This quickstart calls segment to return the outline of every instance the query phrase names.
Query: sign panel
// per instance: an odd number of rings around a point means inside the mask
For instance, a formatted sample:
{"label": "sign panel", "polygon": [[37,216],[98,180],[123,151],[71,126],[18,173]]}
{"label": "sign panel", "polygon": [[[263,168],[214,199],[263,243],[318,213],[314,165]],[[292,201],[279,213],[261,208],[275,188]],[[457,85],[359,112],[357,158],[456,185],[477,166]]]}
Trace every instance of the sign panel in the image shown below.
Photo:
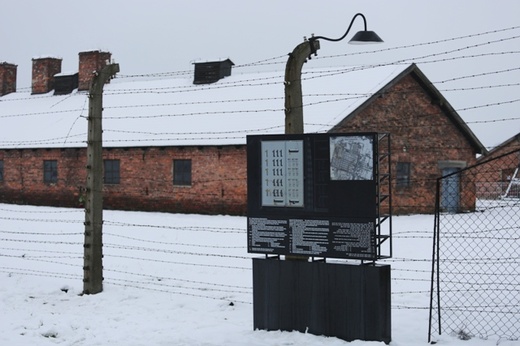
{"label": "sign panel", "polygon": [[376,207],[377,185],[377,133],[365,133],[363,134],[316,134],[248,136],[248,251],[255,253],[362,259],[376,259]]}
{"label": "sign panel", "polygon": [[287,255],[303,255],[321,257],[363,259],[372,259],[375,252],[375,241],[373,232],[375,225],[373,221],[361,222],[348,222],[348,220],[290,219],[278,219],[249,217],[248,222],[249,252],[256,253]]}
{"label": "sign panel", "polygon": [[262,198],[262,206],[272,206],[303,207],[303,141],[263,141],[261,144]]}

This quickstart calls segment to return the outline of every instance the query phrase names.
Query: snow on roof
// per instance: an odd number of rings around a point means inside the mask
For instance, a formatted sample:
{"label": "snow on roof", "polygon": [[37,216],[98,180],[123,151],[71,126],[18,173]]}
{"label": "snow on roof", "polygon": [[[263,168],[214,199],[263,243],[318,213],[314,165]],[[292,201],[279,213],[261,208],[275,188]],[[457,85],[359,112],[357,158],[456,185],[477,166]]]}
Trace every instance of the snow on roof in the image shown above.
{"label": "snow on roof", "polygon": [[228,59],[231,63],[232,61],[230,57],[223,58],[221,57],[217,57],[213,59],[202,59],[200,58],[192,60],[192,64],[206,63],[221,62],[228,61]]}
{"label": "snow on roof", "polygon": [[54,74],[54,77],[67,76],[71,76],[79,73],[76,71],[65,71],[63,72],[62,72]]}
{"label": "snow on roof", "polygon": [[43,55],[34,56],[33,55],[32,60],[49,59],[57,59],[62,60],[62,57],[53,55],[51,54],[41,54]]}
{"label": "snow on roof", "polygon": [[[265,72],[250,74],[235,74],[212,84],[194,86],[191,75],[186,77],[136,78],[116,78],[104,87],[103,108],[103,142],[106,147],[175,146],[204,145],[242,145],[246,143],[246,136],[253,134],[283,134],[285,125],[284,104],[284,72]],[[56,148],[85,147],[87,135],[88,93],[75,91],[68,95],[53,96],[53,91],[44,95],[32,95],[28,92],[17,92],[0,97],[0,148]],[[409,66],[383,66],[360,70],[348,68],[325,70],[304,70],[302,77],[305,133],[326,132]]]}

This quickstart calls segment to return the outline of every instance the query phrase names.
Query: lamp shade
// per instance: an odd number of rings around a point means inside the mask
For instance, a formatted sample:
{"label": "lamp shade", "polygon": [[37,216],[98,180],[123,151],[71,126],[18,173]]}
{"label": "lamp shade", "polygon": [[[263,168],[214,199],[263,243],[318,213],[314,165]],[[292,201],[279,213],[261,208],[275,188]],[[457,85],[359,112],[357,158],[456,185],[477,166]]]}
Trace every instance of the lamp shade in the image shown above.
{"label": "lamp shade", "polygon": [[366,31],[360,31],[355,34],[349,42],[351,44],[364,44],[377,43],[381,43],[384,41],[373,31],[368,31],[364,30]]}

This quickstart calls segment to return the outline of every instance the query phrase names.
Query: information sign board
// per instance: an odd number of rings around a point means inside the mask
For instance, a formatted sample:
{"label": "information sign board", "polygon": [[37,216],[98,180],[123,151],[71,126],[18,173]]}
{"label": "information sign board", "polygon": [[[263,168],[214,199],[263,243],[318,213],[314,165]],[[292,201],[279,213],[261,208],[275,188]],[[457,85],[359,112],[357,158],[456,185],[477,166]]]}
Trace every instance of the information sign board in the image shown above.
{"label": "information sign board", "polygon": [[354,134],[316,134],[248,136],[248,251],[252,253],[287,255],[300,255],[336,258],[377,259],[376,241],[377,147],[378,149],[377,133]]}

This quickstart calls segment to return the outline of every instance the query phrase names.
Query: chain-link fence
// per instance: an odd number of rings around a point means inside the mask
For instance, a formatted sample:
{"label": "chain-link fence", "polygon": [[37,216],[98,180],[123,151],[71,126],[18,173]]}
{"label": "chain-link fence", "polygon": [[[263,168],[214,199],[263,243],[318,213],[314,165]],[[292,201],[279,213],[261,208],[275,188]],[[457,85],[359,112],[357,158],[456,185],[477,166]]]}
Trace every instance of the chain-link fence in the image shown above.
{"label": "chain-link fence", "polygon": [[473,166],[453,172],[439,179],[437,183],[437,191],[432,271],[429,341],[433,340],[441,334],[450,334],[462,339],[477,337],[487,338],[493,336],[502,339],[520,339],[520,209],[519,178],[520,149],[485,160]]}

